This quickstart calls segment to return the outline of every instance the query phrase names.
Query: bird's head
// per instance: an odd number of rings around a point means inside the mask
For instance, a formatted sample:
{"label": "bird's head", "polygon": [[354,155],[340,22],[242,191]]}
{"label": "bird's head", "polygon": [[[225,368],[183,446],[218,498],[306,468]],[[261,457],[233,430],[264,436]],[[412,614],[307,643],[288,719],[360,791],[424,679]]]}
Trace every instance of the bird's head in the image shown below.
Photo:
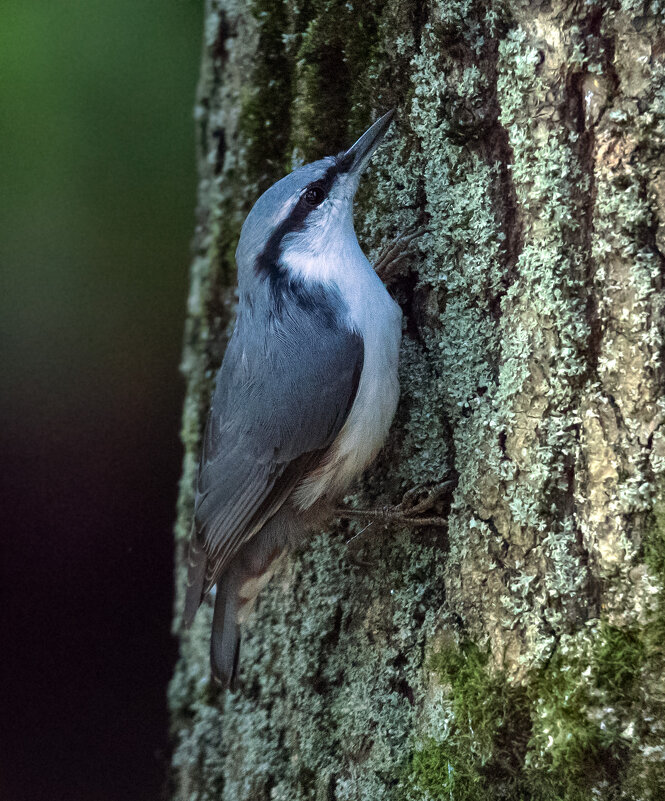
{"label": "bird's head", "polygon": [[236,255],[240,282],[251,277],[263,278],[277,271],[287,272],[294,277],[325,281],[341,260],[350,258],[358,249],[352,214],[353,200],[361,175],[389,127],[393,114],[392,110],[379,119],[346,151],[302,166],[280,180],[262,194],[244,222]]}

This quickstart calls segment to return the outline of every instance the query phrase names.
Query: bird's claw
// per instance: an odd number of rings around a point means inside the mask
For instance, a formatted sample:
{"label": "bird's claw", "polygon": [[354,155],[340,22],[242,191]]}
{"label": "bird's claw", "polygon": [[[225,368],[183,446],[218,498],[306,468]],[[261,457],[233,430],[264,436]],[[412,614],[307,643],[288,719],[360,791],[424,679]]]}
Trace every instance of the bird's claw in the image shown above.
{"label": "bird's claw", "polygon": [[[443,495],[447,494],[455,484],[454,480],[444,480],[429,490],[424,498],[419,501],[415,500],[424,490],[423,486],[413,488],[407,491],[399,504],[380,508],[367,510],[340,508],[335,510],[336,516],[348,519],[363,519],[371,521],[380,520],[385,526],[396,525],[412,527],[423,527],[427,526],[440,527],[448,526],[446,518],[437,515],[423,516],[423,513],[429,511]],[[347,544],[362,534],[365,529],[360,533],[353,536]]]}
{"label": "bird's claw", "polygon": [[384,283],[388,285],[398,276],[400,266],[412,255],[411,244],[430,230],[426,226],[420,226],[401,233],[385,246],[381,252],[374,266],[376,272]]}

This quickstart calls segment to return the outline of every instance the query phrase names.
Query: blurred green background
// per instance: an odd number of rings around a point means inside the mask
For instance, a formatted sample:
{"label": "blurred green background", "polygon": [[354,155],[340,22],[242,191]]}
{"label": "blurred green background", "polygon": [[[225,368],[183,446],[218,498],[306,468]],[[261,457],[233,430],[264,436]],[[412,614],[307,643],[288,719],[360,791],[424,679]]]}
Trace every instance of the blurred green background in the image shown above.
{"label": "blurred green background", "polygon": [[[34,392],[52,387],[65,369],[87,385],[109,382],[108,368],[124,373],[126,351],[139,349],[143,365],[157,358],[164,366],[173,364],[173,344],[179,344],[184,299],[188,241],[192,230],[194,189],[193,127],[191,117],[200,45],[201,10],[199,0],[57,0],[49,3],[26,0],[2,0],[0,15],[0,60],[2,189],[1,194],[3,289],[0,299],[2,339],[11,345],[11,371],[18,381],[10,388],[15,398],[31,401]],[[72,382],[61,388],[60,402],[75,407],[81,404],[81,387]]]}
{"label": "blurred green background", "polygon": [[169,632],[172,597],[172,523],[180,458],[178,431],[183,386],[178,370],[183,324],[196,183],[192,113],[199,62],[203,4],[197,0],[0,0],[0,413],[2,417],[2,583],[5,644],[2,669],[3,727],[0,761],[0,797],[5,801],[131,799],[159,799],[167,755],[167,721],[164,696],[176,649]]}

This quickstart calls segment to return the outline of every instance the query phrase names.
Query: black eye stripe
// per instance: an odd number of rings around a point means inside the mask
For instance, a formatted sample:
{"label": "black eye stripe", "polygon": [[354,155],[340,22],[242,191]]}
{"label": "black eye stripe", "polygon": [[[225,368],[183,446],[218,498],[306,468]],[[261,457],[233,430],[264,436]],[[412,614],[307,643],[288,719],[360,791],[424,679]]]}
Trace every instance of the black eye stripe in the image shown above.
{"label": "black eye stripe", "polygon": [[302,230],[305,226],[306,218],[316,207],[303,200],[303,196],[310,188],[317,187],[321,188],[327,196],[338,175],[346,170],[336,158],[321,178],[313,182],[304,190],[299,199],[287,218],[282,221],[273,231],[261,253],[257,256],[254,267],[255,271],[258,275],[277,275],[280,269],[279,264],[282,240],[284,236],[290,233]]}

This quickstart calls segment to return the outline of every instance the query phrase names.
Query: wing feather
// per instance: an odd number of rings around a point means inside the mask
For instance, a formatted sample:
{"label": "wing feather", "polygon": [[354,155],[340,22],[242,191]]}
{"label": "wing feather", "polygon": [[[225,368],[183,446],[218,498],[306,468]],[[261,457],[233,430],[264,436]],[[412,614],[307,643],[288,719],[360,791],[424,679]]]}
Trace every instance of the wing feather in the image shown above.
{"label": "wing feather", "polygon": [[271,324],[261,325],[241,317],[226,352],[206,427],[195,505],[195,536],[198,547],[205,551],[207,558],[203,595],[213,586],[240,548],[277,512],[306,472],[314,468],[341,429],[353,403],[363,365],[363,341],[357,333],[326,316],[318,317],[315,308],[271,319]]}

